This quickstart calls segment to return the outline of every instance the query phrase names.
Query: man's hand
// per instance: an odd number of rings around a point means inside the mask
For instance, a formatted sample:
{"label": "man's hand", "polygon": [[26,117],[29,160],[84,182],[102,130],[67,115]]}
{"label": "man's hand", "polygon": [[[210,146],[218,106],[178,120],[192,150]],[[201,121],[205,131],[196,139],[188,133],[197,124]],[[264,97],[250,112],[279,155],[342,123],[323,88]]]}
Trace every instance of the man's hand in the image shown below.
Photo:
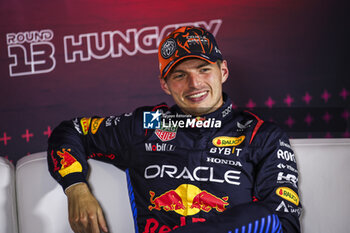
{"label": "man's hand", "polygon": [[65,190],[68,200],[69,220],[72,230],[76,233],[100,233],[100,229],[104,232],[108,232],[107,225],[101,208],[98,202],[95,198],[91,193],[86,183],[79,183],[68,188]]}

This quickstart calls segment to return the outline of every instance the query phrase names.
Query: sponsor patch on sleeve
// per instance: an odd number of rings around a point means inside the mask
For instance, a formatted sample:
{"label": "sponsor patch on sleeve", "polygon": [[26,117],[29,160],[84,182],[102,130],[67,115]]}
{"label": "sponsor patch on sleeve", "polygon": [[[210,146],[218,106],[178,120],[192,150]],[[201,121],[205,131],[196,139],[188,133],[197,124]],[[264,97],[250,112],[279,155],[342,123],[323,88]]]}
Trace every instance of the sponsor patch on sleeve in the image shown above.
{"label": "sponsor patch on sleeve", "polygon": [[276,189],[276,194],[286,200],[296,205],[297,207],[299,204],[299,198],[297,194],[291,189],[287,187],[280,187]]}
{"label": "sponsor patch on sleeve", "polygon": [[80,163],[74,158],[70,152],[72,150],[63,148],[62,151],[57,151],[57,155],[61,158],[60,162],[61,166],[59,170],[58,169],[59,174],[63,177],[69,174],[77,172],[82,172],[82,167]]}
{"label": "sponsor patch on sleeve", "polygon": [[82,118],[80,121],[82,128],[84,136],[85,134],[86,136],[89,130],[91,121],[91,118]]}
{"label": "sponsor patch on sleeve", "polygon": [[104,119],[105,118],[94,118],[93,120],[92,118],[91,127],[91,133],[94,134],[96,133],[99,128],[101,124]]}

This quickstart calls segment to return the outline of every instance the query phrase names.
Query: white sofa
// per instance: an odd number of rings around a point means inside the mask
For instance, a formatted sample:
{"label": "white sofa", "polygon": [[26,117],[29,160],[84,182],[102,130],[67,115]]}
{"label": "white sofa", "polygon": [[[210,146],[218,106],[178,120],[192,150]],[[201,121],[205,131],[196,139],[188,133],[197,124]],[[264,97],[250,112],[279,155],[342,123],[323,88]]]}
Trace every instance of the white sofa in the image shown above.
{"label": "white sofa", "polygon": [[15,171],[14,166],[6,159],[0,156],[0,233],[13,233],[11,232],[17,233],[17,225],[16,204],[15,181]]}
{"label": "white sofa", "polygon": [[[349,197],[350,191],[350,171],[348,167],[350,163],[350,139],[292,139],[291,143],[297,156],[300,176],[299,183],[301,200],[304,208],[301,219],[303,233],[350,233],[350,226],[347,222],[350,215],[350,201]],[[60,233],[71,232],[68,221],[66,198],[60,186],[52,179],[47,170],[46,153],[42,152],[24,157],[18,161],[16,168],[16,180],[18,228],[20,233]],[[90,170],[89,182],[94,193],[104,209],[110,231],[116,233],[134,233],[133,219],[128,194],[125,174],[114,166],[93,160],[89,160]],[[0,205],[0,233],[5,233],[17,232],[15,205],[15,199],[13,194],[14,168],[3,158],[0,162]],[[9,194],[4,197],[3,193]]]}

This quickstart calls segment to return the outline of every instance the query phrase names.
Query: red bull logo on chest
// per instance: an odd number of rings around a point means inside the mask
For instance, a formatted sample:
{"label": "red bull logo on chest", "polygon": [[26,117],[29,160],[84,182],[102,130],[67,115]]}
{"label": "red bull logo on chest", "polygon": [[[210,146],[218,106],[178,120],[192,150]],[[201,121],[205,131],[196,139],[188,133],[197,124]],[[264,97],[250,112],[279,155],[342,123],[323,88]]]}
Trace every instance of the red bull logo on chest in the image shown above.
{"label": "red bull logo on chest", "polygon": [[218,197],[208,191],[202,190],[195,186],[190,184],[182,184],[174,190],[168,191],[162,194],[155,198],[155,192],[150,191],[150,201],[152,205],[148,206],[149,210],[157,210],[174,211],[178,214],[184,216],[189,216],[194,215],[201,211],[208,212],[215,210],[218,212],[223,212],[229,204],[228,201],[228,197]]}

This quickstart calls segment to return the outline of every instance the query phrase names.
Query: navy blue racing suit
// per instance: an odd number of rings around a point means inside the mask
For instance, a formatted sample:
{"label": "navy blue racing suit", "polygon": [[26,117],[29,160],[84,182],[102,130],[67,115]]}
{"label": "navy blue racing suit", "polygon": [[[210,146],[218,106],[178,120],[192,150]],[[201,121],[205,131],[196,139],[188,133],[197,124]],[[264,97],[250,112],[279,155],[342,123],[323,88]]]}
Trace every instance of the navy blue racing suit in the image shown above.
{"label": "navy blue racing suit", "polygon": [[[170,108],[166,104],[150,107],[141,107],[131,113],[103,118],[98,117],[80,118],[62,122],[53,132],[49,139],[48,156],[49,171],[64,189],[78,182],[85,182],[88,170],[87,159],[92,158],[105,161],[126,171],[131,204],[134,214],[135,232],[151,233],[178,232],[196,232],[195,228],[205,227],[206,232],[281,232],[300,232],[299,216],[302,208],[298,195],[298,174],[296,160],[287,136],[279,127],[272,123],[264,121],[250,111],[237,111],[233,109],[231,100],[224,93],[224,105],[216,111],[201,117],[192,117],[185,114],[176,105]],[[215,226],[211,231],[209,226]]]}

